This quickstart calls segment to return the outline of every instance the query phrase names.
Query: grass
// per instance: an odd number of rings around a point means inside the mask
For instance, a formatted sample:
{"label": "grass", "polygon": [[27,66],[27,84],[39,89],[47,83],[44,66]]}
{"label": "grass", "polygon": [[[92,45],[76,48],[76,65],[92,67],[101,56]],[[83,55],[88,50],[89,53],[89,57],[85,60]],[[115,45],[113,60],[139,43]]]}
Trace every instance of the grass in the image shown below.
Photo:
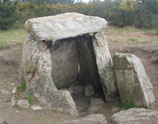
{"label": "grass", "polygon": [[126,110],[130,109],[134,107],[134,103],[132,101],[130,102],[128,101],[124,103],[122,107],[122,108]]}
{"label": "grass", "polygon": [[[158,42],[158,35],[156,35],[156,30],[152,29],[137,29],[133,27],[126,27],[122,28],[110,26],[108,26],[104,31],[108,42],[127,42],[131,43],[142,42]],[[2,31],[0,29],[0,48],[5,48],[9,46],[9,47],[15,45],[19,45],[23,43],[27,34],[26,30],[24,29],[10,29],[12,30]]]}
{"label": "grass", "polygon": [[10,30],[4,31],[0,30],[0,47],[5,47],[9,44],[22,44],[24,41],[27,34],[26,30],[24,29],[12,29]]}
{"label": "grass", "polygon": [[31,92],[28,92],[27,95],[27,101],[30,103],[28,104],[32,104],[33,100],[33,96]]}
{"label": "grass", "polygon": [[146,28],[142,29],[138,29],[131,26],[128,26],[121,28],[114,26],[107,26],[107,28],[103,30],[106,32],[107,31],[111,32],[115,31],[119,32],[117,31],[124,32],[152,32],[153,33],[157,31],[154,29],[144,29]]}
{"label": "grass", "polygon": [[156,35],[156,30],[152,29],[139,29],[132,27],[126,27],[122,28],[109,26],[105,29],[104,30],[105,34],[108,42],[121,42],[136,43],[151,42],[158,42],[158,35]]}

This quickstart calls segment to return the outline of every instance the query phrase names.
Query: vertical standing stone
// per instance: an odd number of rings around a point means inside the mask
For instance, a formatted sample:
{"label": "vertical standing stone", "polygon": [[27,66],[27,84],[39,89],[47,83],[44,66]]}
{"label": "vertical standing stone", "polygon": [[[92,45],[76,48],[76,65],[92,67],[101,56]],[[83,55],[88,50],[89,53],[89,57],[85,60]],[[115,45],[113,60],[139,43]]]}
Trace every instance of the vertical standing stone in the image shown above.
{"label": "vertical standing stone", "polygon": [[76,46],[75,39],[69,38],[71,39],[67,38],[69,39],[60,40],[55,43],[50,49],[51,55],[51,60],[53,64],[52,69],[52,77],[55,84],[58,89],[64,88],[68,88],[70,86],[76,81],[78,73],[78,54]]}
{"label": "vertical standing stone", "polygon": [[78,112],[77,111],[76,106],[72,98],[72,97],[68,91],[58,91],[53,81],[51,76],[52,68],[51,54],[45,43],[34,40],[32,36],[30,35],[29,35],[26,40],[24,44],[22,59],[21,67],[21,71],[20,75],[21,79],[21,82],[26,83],[26,88],[27,92],[31,92],[37,98],[38,98],[41,103],[52,107],[53,110],[55,110],[63,112],[67,112],[74,116],[78,116]]}
{"label": "vertical standing stone", "polygon": [[105,37],[104,33],[102,32],[97,32],[99,33],[95,33],[93,39],[93,43],[94,51],[96,59],[96,62],[97,66],[100,79],[100,81],[102,84],[103,89],[105,94],[105,98],[107,101],[111,101],[115,99],[116,96],[115,96],[117,92],[117,87],[116,87],[114,74],[113,65],[110,53],[109,52],[109,51]]}
{"label": "vertical standing stone", "polygon": [[114,63],[115,73],[118,87],[120,96],[121,97],[121,101],[123,105],[132,105],[136,107],[142,107],[149,108],[151,103],[152,104],[155,100],[155,98],[153,92],[153,88],[148,76],[147,75],[145,71],[144,67],[140,59],[134,55],[130,54],[116,53],[113,59]]}

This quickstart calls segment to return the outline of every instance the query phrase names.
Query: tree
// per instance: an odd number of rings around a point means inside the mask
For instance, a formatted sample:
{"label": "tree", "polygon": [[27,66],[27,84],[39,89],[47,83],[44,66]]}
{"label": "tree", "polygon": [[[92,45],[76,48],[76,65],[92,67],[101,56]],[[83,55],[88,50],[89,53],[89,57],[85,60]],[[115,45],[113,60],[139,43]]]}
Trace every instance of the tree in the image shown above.
{"label": "tree", "polygon": [[51,0],[53,1],[51,2],[56,4],[57,3],[70,4],[74,3],[74,0]]}
{"label": "tree", "polygon": [[0,3],[0,29],[2,30],[6,30],[16,21],[17,17],[16,13],[15,15],[16,10],[15,3],[7,1],[2,2],[4,3]]}
{"label": "tree", "polygon": [[156,15],[154,15],[152,19],[152,23],[154,28],[156,29],[157,33],[158,36],[158,14]]}

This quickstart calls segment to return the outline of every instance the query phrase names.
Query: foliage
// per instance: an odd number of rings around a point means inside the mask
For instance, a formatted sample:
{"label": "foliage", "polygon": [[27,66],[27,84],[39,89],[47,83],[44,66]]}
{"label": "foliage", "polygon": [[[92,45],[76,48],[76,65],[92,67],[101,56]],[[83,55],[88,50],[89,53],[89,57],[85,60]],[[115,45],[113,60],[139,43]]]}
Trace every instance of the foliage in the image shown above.
{"label": "foliage", "polygon": [[[16,14],[19,15],[18,21],[16,23],[20,24],[24,24],[24,23],[27,19],[37,17],[54,15],[67,12],[77,12],[89,15],[102,17],[108,20],[109,24],[114,25],[120,27],[133,26],[139,28],[150,28],[157,27],[158,23],[157,19],[158,7],[158,0],[106,0],[102,1],[98,0],[91,0],[91,2],[87,3],[77,2],[79,3],[74,3],[74,0],[26,0],[28,1],[23,3],[19,2],[16,5]],[[9,16],[15,21],[16,16]],[[6,29],[10,26],[8,25],[3,29]],[[10,18],[8,18],[3,19],[6,20]],[[82,0],[78,0],[76,1],[80,1]]]}
{"label": "foliage", "polygon": [[123,109],[127,110],[134,107],[134,103],[131,101],[126,101],[123,105]]}
{"label": "foliage", "polygon": [[16,13],[16,7],[15,3],[7,1],[3,3],[1,1],[0,3],[0,29],[2,30],[6,30],[17,20],[18,16]]}
{"label": "foliage", "polygon": [[26,89],[26,82],[24,81],[21,85],[17,86],[17,90],[20,91],[25,91]]}
{"label": "foliage", "polygon": [[6,48],[11,46],[12,45],[17,45],[23,43],[23,41],[24,41],[27,34],[26,30],[22,29],[9,29],[11,30],[0,31],[0,49]]}
{"label": "foliage", "polygon": [[122,0],[119,6],[119,7],[121,10],[132,11],[134,10],[134,0]]}
{"label": "foliage", "polygon": [[28,104],[32,104],[33,100],[33,96],[31,92],[28,92],[27,95],[27,101],[30,103]]}
{"label": "foliage", "polygon": [[156,29],[157,33],[158,36],[158,14],[156,15],[154,15],[152,21],[153,27]]}

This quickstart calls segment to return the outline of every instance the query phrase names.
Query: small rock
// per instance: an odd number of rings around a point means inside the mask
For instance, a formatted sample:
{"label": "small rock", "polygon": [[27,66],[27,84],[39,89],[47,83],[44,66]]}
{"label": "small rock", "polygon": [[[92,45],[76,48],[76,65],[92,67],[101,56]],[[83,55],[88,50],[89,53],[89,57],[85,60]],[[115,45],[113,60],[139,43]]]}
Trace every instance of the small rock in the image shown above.
{"label": "small rock", "polygon": [[36,111],[37,110],[42,110],[42,107],[35,105],[34,104],[31,108]]}
{"label": "small rock", "polygon": [[11,100],[11,104],[12,106],[16,106],[17,101],[15,97],[12,97]]}
{"label": "small rock", "polygon": [[94,105],[90,106],[90,108],[88,110],[89,115],[90,114],[94,114],[99,113],[99,112],[101,108],[101,106],[95,106]]}
{"label": "small rock", "polygon": [[91,98],[90,104],[93,105],[101,105],[101,107],[104,103],[104,100],[100,98]]}
{"label": "small rock", "polygon": [[95,93],[94,89],[92,85],[87,85],[85,88],[85,96],[90,96],[95,95]]}
{"label": "small rock", "polygon": [[158,57],[152,57],[151,59],[151,63],[154,64],[158,64]]}
{"label": "small rock", "polygon": [[12,91],[12,94],[15,94],[17,90],[17,88],[15,86]]}
{"label": "small rock", "polygon": [[68,90],[71,94],[77,94],[85,92],[84,91],[84,86],[76,85],[75,86],[71,86]]}
{"label": "small rock", "polygon": [[17,103],[18,108],[19,107],[28,109],[29,108],[29,104],[27,100],[23,99],[24,100],[18,100]]}
{"label": "small rock", "polygon": [[10,95],[11,94],[10,91],[8,91],[4,89],[2,89],[1,91],[0,89],[0,93],[4,95]]}
{"label": "small rock", "polygon": [[102,106],[104,103],[104,101],[100,98],[92,98],[90,102],[90,108],[88,109],[88,113],[90,114],[94,114],[97,113],[101,110]]}
{"label": "small rock", "polygon": [[11,101],[10,98],[6,98],[5,97],[4,102],[10,102]]}
{"label": "small rock", "polygon": [[89,116],[80,119],[68,121],[63,122],[60,124],[108,124],[108,123],[105,117],[103,116],[105,115],[99,114],[93,114],[91,115],[87,115]]}
{"label": "small rock", "polygon": [[13,83],[11,83],[10,86],[15,86],[15,84]]}

